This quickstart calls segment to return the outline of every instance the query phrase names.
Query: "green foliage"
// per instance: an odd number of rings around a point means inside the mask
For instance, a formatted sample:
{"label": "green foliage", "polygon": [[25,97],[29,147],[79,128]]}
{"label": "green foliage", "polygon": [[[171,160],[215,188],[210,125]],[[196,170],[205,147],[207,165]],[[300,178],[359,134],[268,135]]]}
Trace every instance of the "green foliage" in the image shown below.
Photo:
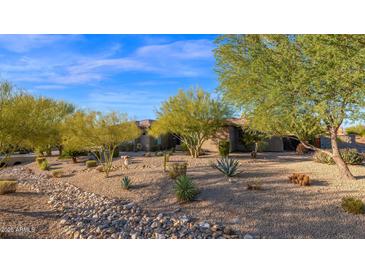
{"label": "green foliage", "polygon": [[134,121],[128,120],[127,116],[118,114],[113,112],[105,115],[95,112],[87,113],[81,112],[77,112],[65,121],[63,128],[63,144],[65,149],[76,150],[85,150],[92,151],[98,160],[102,165],[107,177],[112,168],[113,155],[115,156],[119,145],[135,139],[140,136],[140,130]]}
{"label": "green foliage", "polygon": [[225,157],[217,161],[217,163],[213,166],[221,172],[227,177],[234,177],[240,174],[240,172],[238,172],[238,168],[240,164],[239,161],[232,158]]}
{"label": "green foliage", "polygon": [[349,134],[353,134],[363,137],[365,137],[365,125],[356,125],[358,126],[354,126],[346,128],[346,133]]}
{"label": "green foliage", "polygon": [[262,132],[246,127],[244,129],[243,127],[244,133],[243,138],[242,140],[246,148],[253,147],[253,151],[257,153],[259,151],[264,151],[267,145],[266,139],[270,136],[266,133]]}
{"label": "green foliage", "polygon": [[37,157],[36,160],[37,164],[39,165],[44,161],[47,159],[44,157]]}
{"label": "green foliage", "polygon": [[358,165],[362,164],[365,159],[364,155],[360,154],[356,149],[344,149],[340,151],[342,157],[346,164],[354,165]]}
{"label": "green foliage", "polygon": [[39,152],[50,152],[52,146],[57,146],[61,141],[59,126],[66,116],[70,114],[75,107],[62,101],[57,101],[42,97],[35,97],[22,90],[18,89],[8,82],[0,82],[0,153],[8,155],[20,148],[41,150]]}
{"label": "green foliage", "polygon": [[60,178],[64,176],[64,171],[60,169],[56,169],[58,170],[53,170],[52,172],[52,176],[56,178]]}
{"label": "green foliage", "polygon": [[45,170],[49,170],[49,164],[47,160],[46,159],[40,163],[39,166],[40,170],[45,171]]}
{"label": "green foliage", "polygon": [[[364,53],[365,35],[223,35],[216,40],[217,46],[215,50],[216,61],[220,84],[219,88],[225,100],[244,110],[243,116],[247,118],[249,124],[256,130],[269,133],[273,135],[296,136],[302,141],[307,141],[320,134],[326,133],[335,139],[339,128],[344,120],[357,120],[364,117],[365,97],[365,57]],[[349,179],[353,179],[347,167],[341,165],[339,160],[340,173]]]}
{"label": "green foliage", "polygon": [[184,175],[177,177],[175,184],[174,190],[178,201],[183,202],[188,202],[193,201],[195,197],[198,193],[198,191],[196,187],[192,181],[188,176]]}
{"label": "green foliage", "polygon": [[89,168],[96,167],[97,165],[97,161],[93,160],[90,160],[86,161],[86,167]]}
{"label": "green foliage", "polygon": [[1,180],[0,181],[0,195],[11,193],[17,192],[16,191],[17,182],[12,180],[11,181]]}
{"label": "green foliage", "polygon": [[127,176],[126,176],[122,178],[121,185],[123,189],[128,190],[131,188],[132,183],[131,179]]}
{"label": "green foliage", "polygon": [[[346,164],[355,165],[363,164],[361,163],[364,161],[364,157],[362,154],[358,153],[356,149],[342,149],[341,148],[340,153],[343,159]],[[322,151],[316,151],[313,157],[313,159],[315,162],[332,165],[336,163],[335,162],[330,154],[326,153]]]}
{"label": "green foliage", "polygon": [[364,212],[364,203],[359,199],[357,199],[353,197],[343,197],[341,205],[342,207],[346,212],[354,214],[363,214]]}
{"label": "green foliage", "polygon": [[168,133],[171,133],[180,138],[182,142],[186,145],[192,157],[199,157],[203,143],[217,132],[225,122],[225,119],[229,117],[231,113],[227,106],[223,103],[210,97],[210,94],[201,89],[191,89],[187,91],[180,90],[176,96],[171,97],[163,103],[160,109],[157,113],[157,121],[152,124],[149,134],[155,137]]}
{"label": "green foliage", "polygon": [[228,157],[230,150],[230,142],[225,140],[220,140],[218,144],[219,153],[221,157]]}
{"label": "green foliage", "polygon": [[175,179],[180,176],[185,175],[186,175],[187,169],[187,163],[170,163],[169,166],[169,177],[173,179]]}

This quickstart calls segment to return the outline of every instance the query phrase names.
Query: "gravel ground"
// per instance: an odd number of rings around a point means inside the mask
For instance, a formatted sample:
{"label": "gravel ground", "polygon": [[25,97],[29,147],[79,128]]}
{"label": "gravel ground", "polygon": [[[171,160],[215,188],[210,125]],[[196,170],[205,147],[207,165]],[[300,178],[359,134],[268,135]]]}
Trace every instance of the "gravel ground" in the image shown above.
{"label": "gravel ground", "polygon": [[[240,160],[243,173],[231,184],[217,171],[210,167],[210,163],[215,160],[218,156],[208,155],[198,159],[192,159],[184,155],[176,154],[171,157],[171,161],[185,161],[189,162],[188,173],[201,191],[195,202],[188,204],[180,204],[176,202],[173,191],[173,183],[162,170],[163,157],[146,157],[136,154],[132,154],[132,163],[128,170],[122,169],[122,160],[115,160],[116,171],[112,172],[110,178],[104,178],[104,174],[98,172],[94,169],[86,170],[84,163],[73,164],[69,161],[50,159],[54,169],[63,168],[69,175],[58,180],[62,182],[74,185],[85,191],[98,194],[106,197],[132,201],[150,212],[158,213],[163,212],[177,212],[179,216],[187,215],[196,216],[199,221],[217,222],[222,223],[244,235],[248,233],[258,238],[365,238],[365,215],[353,215],[345,213],[340,206],[341,200],[344,196],[351,195],[360,198],[365,201],[365,166],[352,166],[351,170],[358,179],[354,182],[347,182],[339,179],[336,166],[331,166],[315,163],[310,160],[310,156],[300,156],[290,153],[264,153],[255,161],[251,161],[248,154],[233,154],[232,156]],[[288,182],[288,176],[294,172],[301,172],[309,175],[313,185],[309,187],[299,187]],[[127,175],[132,179],[134,186],[130,191],[123,190],[120,186],[120,178]],[[250,191],[245,188],[249,182],[262,183],[262,191]],[[40,173],[33,163],[27,166]]]}
{"label": "gravel ground", "polygon": [[[252,235],[243,235],[230,228],[218,223],[210,223],[206,221],[199,221],[196,217],[179,214],[180,209],[171,212],[157,213],[152,213],[127,200],[107,198],[97,194],[84,191],[73,185],[50,177],[48,173],[36,174],[30,169],[22,167],[4,169],[0,175],[16,177],[19,185],[19,193],[2,195],[5,217],[2,224],[4,229],[9,230],[7,227],[24,228],[23,218],[19,218],[16,213],[22,213],[7,209],[15,204],[38,209],[46,207],[47,203],[50,207],[48,212],[37,212],[32,217],[31,223],[26,226],[27,234],[10,234],[6,231],[0,234],[1,238],[44,238],[107,239],[180,239],[184,238],[193,239],[235,239],[240,238],[253,239]],[[32,193],[45,193],[47,198],[42,200],[38,199],[34,201],[20,198],[23,189],[30,189]],[[53,224],[58,227],[44,226],[41,230],[39,225],[47,223],[49,217],[46,213],[54,213],[57,220]]]}
{"label": "gravel ground", "polygon": [[58,224],[61,219],[59,213],[47,203],[48,201],[48,196],[43,193],[32,190],[28,185],[19,185],[16,193],[4,195],[0,195],[0,238],[59,238],[60,232]]}

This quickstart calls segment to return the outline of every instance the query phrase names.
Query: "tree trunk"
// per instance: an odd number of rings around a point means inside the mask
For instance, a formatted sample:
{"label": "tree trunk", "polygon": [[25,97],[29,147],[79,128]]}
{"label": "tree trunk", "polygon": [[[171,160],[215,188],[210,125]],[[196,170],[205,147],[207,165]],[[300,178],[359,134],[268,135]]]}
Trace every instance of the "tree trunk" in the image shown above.
{"label": "tree trunk", "polygon": [[356,180],[356,179],[352,174],[349,169],[347,165],[344,161],[340,153],[340,151],[338,147],[337,138],[337,130],[335,129],[331,129],[331,136],[332,156],[339,170],[340,174],[341,177],[348,180]]}
{"label": "tree trunk", "polygon": [[77,158],[76,157],[72,157],[72,161],[73,163],[77,163]]}

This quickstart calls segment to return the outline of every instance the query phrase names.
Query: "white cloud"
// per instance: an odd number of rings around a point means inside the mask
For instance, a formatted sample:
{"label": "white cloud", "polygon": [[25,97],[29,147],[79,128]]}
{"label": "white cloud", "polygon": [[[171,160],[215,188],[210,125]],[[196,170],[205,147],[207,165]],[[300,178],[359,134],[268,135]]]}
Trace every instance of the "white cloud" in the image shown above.
{"label": "white cloud", "polygon": [[212,41],[204,39],[199,40],[187,40],[174,42],[169,44],[157,45],[152,45],[144,46],[138,49],[136,53],[138,57],[157,58],[193,59],[202,58],[211,58],[213,55],[212,51],[213,49],[213,45]]}
{"label": "white cloud", "polygon": [[35,90],[61,90],[66,88],[66,86],[60,85],[39,85],[32,88]]}
{"label": "white cloud", "polygon": [[[122,47],[120,43],[111,44],[108,48],[96,53],[90,54],[82,54],[75,52],[70,49],[61,51],[57,54],[47,55],[47,50],[41,57],[32,55],[29,53],[23,53],[18,57],[11,56],[4,60],[0,64],[0,73],[1,77],[17,81],[40,83],[43,85],[55,85],[82,84],[96,82],[107,79],[113,75],[123,72],[144,72],[156,74],[165,78],[176,77],[194,77],[207,75],[211,73],[210,67],[206,66],[206,62],[213,62],[213,43],[208,40],[202,39],[200,40],[187,40],[155,45],[149,45],[140,47],[130,54],[122,57],[115,57]],[[75,39],[70,36],[56,35],[33,35],[5,36],[0,35],[0,42],[2,46],[19,52],[23,52],[33,48],[46,46],[64,39]],[[5,47],[2,43],[7,41]]]}
{"label": "white cloud", "polygon": [[62,41],[70,41],[75,39],[79,39],[79,36],[73,35],[0,35],[0,47],[1,47],[10,51],[18,53],[24,53],[29,51],[35,48],[40,48]]}

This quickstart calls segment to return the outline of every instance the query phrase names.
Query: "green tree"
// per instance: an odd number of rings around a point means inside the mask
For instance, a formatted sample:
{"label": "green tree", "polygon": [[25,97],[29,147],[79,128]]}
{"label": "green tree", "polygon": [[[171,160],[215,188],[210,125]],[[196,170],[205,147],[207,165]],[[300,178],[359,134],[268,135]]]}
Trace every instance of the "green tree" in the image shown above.
{"label": "green tree", "polygon": [[201,148],[205,141],[214,135],[225,123],[225,119],[229,117],[231,113],[228,107],[223,103],[211,98],[210,94],[199,88],[195,90],[191,89],[187,91],[180,90],[176,96],[170,97],[167,101],[163,103],[159,111],[157,111],[157,121],[152,124],[149,134],[156,137],[162,134],[171,133],[181,140],[187,147],[192,157],[197,158],[201,153]]}
{"label": "green tree", "polygon": [[320,134],[327,134],[331,140],[332,152],[324,151],[334,159],[343,177],[347,179],[355,179],[344,162],[339,152],[337,141],[338,130],[344,120],[353,120],[364,119],[365,93],[365,35],[359,35],[225,35],[218,38],[215,53],[220,84],[219,88],[225,100],[233,103],[242,110],[245,116],[256,130],[289,136],[294,135],[309,149],[319,150],[315,147],[310,145],[307,141]]}
{"label": "green tree", "polygon": [[128,120],[127,116],[114,113],[104,115],[98,112],[85,113],[80,111],[65,120],[62,129],[62,136],[64,148],[71,151],[84,150],[91,151],[102,165],[107,178],[112,168],[113,155],[115,150],[121,143],[133,140],[140,136],[141,133],[135,122]]}
{"label": "green tree", "polygon": [[5,81],[0,83],[0,161],[1,167],[9,159],[10,155],[16,151],[17,149],[27,147],[29,143],[29,139],[33,137],[33,129],[32,124],[28,123],[29,118],[32,111],[32,106],[28,96],[21,90],[13,86],[10,82]]}
{"label": "green tree", "polygon": [[346,133],[349,134],[353,134],[363,137],[365,137],[365,125],[359,125],[361,124],[354,126],[353,126],[346,128]]}

